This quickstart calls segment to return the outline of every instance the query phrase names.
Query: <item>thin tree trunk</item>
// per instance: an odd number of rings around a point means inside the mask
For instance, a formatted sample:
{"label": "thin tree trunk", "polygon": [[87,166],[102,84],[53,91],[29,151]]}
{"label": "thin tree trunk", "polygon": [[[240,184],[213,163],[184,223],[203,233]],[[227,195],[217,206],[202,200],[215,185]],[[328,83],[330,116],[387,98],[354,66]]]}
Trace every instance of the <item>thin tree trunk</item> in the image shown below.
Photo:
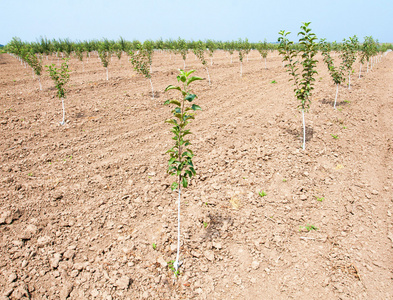
{"label": "thin tree trunk", "polygon": [[209,85],[211,85],[210,75],[209,74],[208,67],[206,66],[207,73],[208,77]]}
{"label": "thin tree trunk", "polygon": [[359,75],[359,80],[361,78],[361,74],[362,64],[360,64]]}
{"label": "thin tree trunk", "polygon": [[63,119],[61,123],[60,121],[60,125],[64,125],[65,123],[65,108],[64,103],[64,99],[62,96],[61,100],[62,98],[62,105],[63,115]]}
{"label": "thin tree trunk", "polygon": [[106,80],[109,80],[108,69],[108,67],[106,67]]}
{"label": "thin tree trunk", "polygon": [[336,93],[334,105],[334,109],[336,109],[336,104],[338,93],[339,86],[340,85],[336,84]]}
{"label": "thin tree trunk", "polygon": [[39,86],[41,91],[42,91],[42,85],[40,80],[40,76],[38,75]]}
{"label": "thin tree trunk", "polygon": [[266,58],[265,56],[265,69],[267,69]]}
{"label": "thin tree trunk", "polygon": [[154,100],[154,93],[153,86],[151,78],[149,78],[151,86],[152,92],[152,97]]}
{"label": "thin tree trunk", "polygon": [[180,185],[179,183],[178,201],[178,225],[177,246],[177,251],[176,260],[174,263],[174,267],[176,271],[177,272],[180,265],[179,261],[180,247],[180,209],[181,191]]}
{"label": "thin tree trunk", "polygon": [[303,125],[303,150],[305,150],[306,140],[306,133],[305,122],[304,109],[302,109],[302,113]]}
{"label": "thin tree trunk", "polygon": [[242,62],[240,62],[240,77],[242,77]]}

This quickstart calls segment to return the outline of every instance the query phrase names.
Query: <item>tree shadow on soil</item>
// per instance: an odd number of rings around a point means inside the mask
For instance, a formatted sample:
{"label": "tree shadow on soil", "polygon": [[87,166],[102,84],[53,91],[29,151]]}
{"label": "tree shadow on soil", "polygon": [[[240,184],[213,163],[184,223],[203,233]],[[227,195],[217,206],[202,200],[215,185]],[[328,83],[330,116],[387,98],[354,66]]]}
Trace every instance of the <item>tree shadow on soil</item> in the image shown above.
{"label": "tree shadow on soil", "polygon": [[226,227],[230,227],[233,222],[233,220],[229,217],[225,217],[223,216],[219,213],[209,213],[208,217],[210,221],[209,221],[207,226],[206,228],[206,232],[203,237],[203,239],[210,240],[220,237],[220,231],[224,229]]}
{"label": "tree shadow on soil", "polygon": [[[288,134],[292,135],[295,139],[296,140],[300,138],[301,139],[302,139],[303,133],[302,128],[300,129],[294,129],[296,130],[291,129],[287,129],[285,130]],[[309,126],[306,126],[306,142],[311,141],[313,137],[314,133],[313,128]]]}
{"label": "tree shadow on soil", "polygon": [[[333,108],[334,106],[334,100],[332,100],[322,99],[321,102],[323,104],[327,104],[332,106]],[[336,103],[336,107],[338,106],[342,106],[347,105],[350,103],[347,101],[337,101]]]}
{"label": "tree shadow on soil", "polygon": [[[154,98],[160,98],[161,96],[161,92],[157,91],[154,91]],[[152,96],[152,95],[151,91],[149,94]]]}

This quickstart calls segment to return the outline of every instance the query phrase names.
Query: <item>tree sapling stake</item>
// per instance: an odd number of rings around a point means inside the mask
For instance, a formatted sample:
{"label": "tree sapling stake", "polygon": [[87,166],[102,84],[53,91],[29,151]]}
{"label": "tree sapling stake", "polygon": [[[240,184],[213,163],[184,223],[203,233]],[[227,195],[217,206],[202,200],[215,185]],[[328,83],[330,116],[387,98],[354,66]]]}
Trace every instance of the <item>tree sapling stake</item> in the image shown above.
{"label": "tree sapling stake", "polygon": [[177,177],[176,181],[172,183],[171,188],[173,191],[178,189],[178,239],[176,260],[173,265],[175,269],[175,275],[179,274],[178,270],[181,264],[179,260],[180,244],[180,211],[181,187],[187,188],[189,181],[196,173],[192,160],[194,155],[192,150],[189,147],[191,144],[187,136],[191,134],[190,129],[185,129],[192,119],[195,119],[195,111],[201,110],[200,106],[190,103],[198,97],[191,92],[189,85],[196,80],[203,80],[200,77],[190,76],[195,70],[187,72],[180,70],[180,74],[176,77],[181,86],[169,85],[164,91],[177,90],[182,94],[182,100],[178,100],[174,99],[165,101],[164,105],[172,104],[176,107],[172,111],[173,116],[171,119],[167,119],[165,122],[173,125],[171,131],[174,135],[173,140],[175,141],[175,145],[165,153],[169,153],[170,157],[168,164],[168,173]]}

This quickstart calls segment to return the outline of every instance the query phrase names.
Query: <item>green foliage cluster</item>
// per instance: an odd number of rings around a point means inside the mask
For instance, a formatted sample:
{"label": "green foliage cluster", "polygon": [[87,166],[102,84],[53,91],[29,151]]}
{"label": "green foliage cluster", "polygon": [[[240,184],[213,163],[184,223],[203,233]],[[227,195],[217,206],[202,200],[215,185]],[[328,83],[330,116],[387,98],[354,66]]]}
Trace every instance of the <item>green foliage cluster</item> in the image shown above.
{"label": "green foliage cluster", "polygon": [[356,60],[357,54],[357,52],[359,45],[358,39],[355,34],[354,36],[343,40],[342,49],[340,56],[342,60],[342,65],[343,63],[344,68],[348,73],[352,71],[352,68],[353,64]]}
{"label": "green foliage cluster", "polygon": [[330,74],[335,84],[341,84],[344,80],[345,82],[344,73],[344,66],[342,62],[339,67],[335,67],[334,61],[330,54],[332,50],[331,46],[332,45],[328,43],[327,44],[326,39],[321,39],[320,44],[320,48],[322,53],[323,59],[328,68]]}
{"label": "green foliage cluster", "polygon": [[69,80],[69,76],[68,59],[64,59],[64,61],[58,69],[55,64],[45,66],[48,70],[49,71],[49,75],[54,82],[57,90],[57,96],[60,98],[66,98],[66,93],[65,86],[68,82]]}
{"label": "green foliage cluster", "polygon": [[173,104],[175,107],[172,111],[173,117],[165,121],[165,122],[173,125],[171,131],[174,135],[173,140],[175,141],[175,145],[166,152],[171,156],[168,162],[168,173],[171,175],[177,176],[177,181],[173,182],[171,186],[172,190],[176,190],[182,186],[185,188],[189,185],[189,181],[196,173],[192,160],[194,155],[192,150],[190,148],[191,143],[187,136],[191,133],[190,129],[185,129],[191,120],[195,119],[195,111],[201,110],[201,107],[195,104],[190,105],[197,97],[195,94],[191,93],[190,86],[191,83],[198,80],[202,80],[202,78],[194,76],[190,76],[195,70],[187,72],[180,70],[180,73],[177,77],[177,81],[182,84],[178,86],[169,85],[164,91],[177,90],[182,94],[182,100],[173,99],[165,101],[165,105]]}
{"label": "green foliage cluster", "polygon": [[141,44],[138,51],[137,51],[130,50],[129,54],[130,56],[130,61],[134,68],[136,72],[142,75],[148,79],[152,78],[151,77],[150,70],[151,62],[152,64],[151,54],[148,49],[144,48]]}
{"label": "green foliage cluster", "polygon": [[[309,27],[310,22],[307,23],[303,23],[301,30],[298,34],[299,37],[300,35],[299,44],[301,46],[300,50],[294,49],[292,46],[294,41],[289,41],[287,37],[290,32],[286,32],[285,30],[279,32],[280,36],[278,40],[279,42],[279,52],[283,57],[283,61],[288,62],[285,66],[292,77],[290,80],[293,80],[295,86],[294,90],[296,97],[300,102],[298,107],[303,110],[308,110],[310,106],[313,87],[315,79],[314,77],[317,72],[315,69],[317,61],[314,57],[316,56],[318,49],[316,41],[317,39],[316,35],[312,33]],[[303,66],[299,73],[299,64]],[[298,56],[300,56],[301,60],[299,63]]]}

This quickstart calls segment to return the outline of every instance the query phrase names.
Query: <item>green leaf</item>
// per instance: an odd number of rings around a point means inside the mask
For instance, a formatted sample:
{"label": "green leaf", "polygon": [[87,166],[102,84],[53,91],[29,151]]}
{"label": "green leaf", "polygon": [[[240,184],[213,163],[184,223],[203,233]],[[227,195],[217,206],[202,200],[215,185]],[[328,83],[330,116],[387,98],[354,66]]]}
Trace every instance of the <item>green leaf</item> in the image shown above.
{"label": "green leaf", "polygon": [[202,110],[200,106],[193,104],[191,108],[191,109],[195,111],[198,110]]}
{"label": "green leaf", "polygon": [[188,184],[188,182],[185,176],[184,178],[183,176],[182,181],[182,186],[185,188],[187,188]]}
{"label": "green leaf", "polygon": [[174,104],[180,107],[181,107],[181,105],[180,101],[179,101],[175,99],[172,100],[171,99],[169,103],[172,104]]}
{"label": "green leaf", "polygon": [[168,162],[168,165],[173,165],[171,164],[175,163],[176,159],[176,157],[172,157]]}
{"label": "green leaf", "polygon": [[183,83],[186,82],[187,79],[186,76],[182,75],[181,74],[180,79]]}
{"label": "green leaf", "polygon": [[194,94],[189,94],[185,97],[185,101],[186,100],[190,102],[192,102],[197,96]]}
{"label": "green leaf", "polygon": [[178,125],[176,120],[172,119],[168,119],[164,122],[167,123],[175,125]]}
{"label": "green leaf", "polygon": [[190,77],[188,76],[191,75],[194,71],[195,73],[195,70],[191,70],[186,73],[185,74],[186,77]]}
{"label": "green leaf", "polygon": [[172,191],[176,190],[179,186],[177,182],[173,182],[171,186]]}
{"label": "green leaf", "polygon": [[176,86],[170,85],[165,89],[165,92],[169,90],[175,89],[181,91],[181,88]]}
{"label": "green leaf", "polygon": [[189,80],[188,78],[187,85],[187,86],[192,82],[198,80],[203,80],[203,78],[198,77],[195,76],[191,77]]}

